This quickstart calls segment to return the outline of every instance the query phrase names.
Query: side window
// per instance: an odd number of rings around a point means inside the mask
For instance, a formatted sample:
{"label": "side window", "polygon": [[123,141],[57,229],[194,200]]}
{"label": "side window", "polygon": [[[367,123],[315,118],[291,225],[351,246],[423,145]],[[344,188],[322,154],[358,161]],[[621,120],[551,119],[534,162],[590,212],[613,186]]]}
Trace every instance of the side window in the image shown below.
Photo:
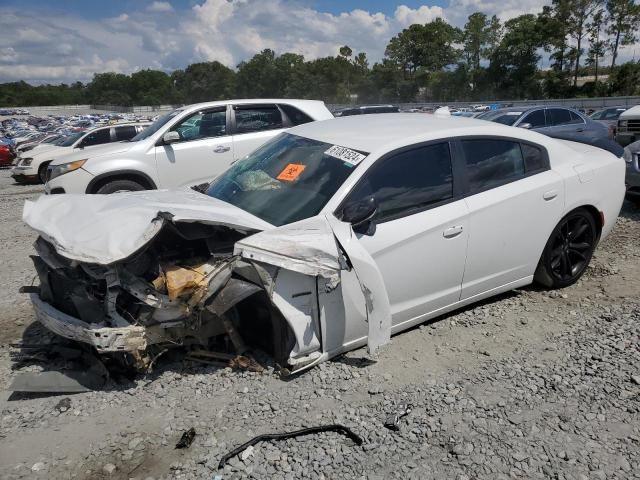
{"label": "side window", "polygon": [[599,111],[601,112],[597,112],[590,116],[594,120],[600,120],[607,117],[605,116],[608,115],[607,111]]}
{"label": "side window", "polygon": [[532,112],[525,116],[521,123],[527,123],[531,124],[531,128],[542,128],[546,126],[544,109],[540,109]]}
{"label": "side window", "polygon": [[281,114],[278,108],[274,105],[265,105],[261,106],[235,106],[236,133],[238,134],[262,131],[283,128],[283,123]]}
{"label": "side window", "polygon": [[136,135],[136,126],[124,126],[122,127],[115,127],[116,140],[119,141],[128,140],[132,138]]}
{"label": "side window", "polygon": [[92,132],[85,136],[80,145],[85,147],[90,146],[108,143],[111,141],[109,128],[105,128]]}
{"label": "side window", "polygon": [[226,109],[216,109],[218,110],[201,111],[196,113],[185,119],[173,127],[171,131],[177,131],[182,141],[188,141],[214,137],[218,137],[226,135]]}
{"label": "side window", "polygon": [[314,120],[309,116],[295,107],[291,105],[285,104],[280,104],[279,106],[289,119],[294,126],[311,122]]}
{"label": "side window", "polygon": [[545,170],[547,165],[546,164],[545,156],[543,152],[540,148],[527,144],[521,144],[522,154],[524,158],[525,167],[525,171],[527,174]]}
{"label": "side window", "polygon": [[465,140],[461,141],[466,163],[466,170],[469,183],[470,193],[475,193],[502,185],[524,177],[525,173],[524,161],[519,143],[505,140],[489,139],[479,139],[477,140]]}
{"label": "side window", "polygon": [[570,123],[572,124],[576,124],[585,123],[582,117],[576,113],[571,111],[569,111],[570,115],[571,115],[571,119]]}
{"label": "side window", "polygon": [[349,202],[363,200],[374,195],[378,203],[378,211],[375,218],[379,221],[408,214],[453,197],[453,181],[451,159],[448,143],[440,143],[410,150],[387,158],[371,167],[349,196]]}
{"label": "side window", "polygon": [[565,125],[573,123],[571,113],[569,110],[561,109],[548,109],[550,116],[550,121],[552,126],[556,126]]}

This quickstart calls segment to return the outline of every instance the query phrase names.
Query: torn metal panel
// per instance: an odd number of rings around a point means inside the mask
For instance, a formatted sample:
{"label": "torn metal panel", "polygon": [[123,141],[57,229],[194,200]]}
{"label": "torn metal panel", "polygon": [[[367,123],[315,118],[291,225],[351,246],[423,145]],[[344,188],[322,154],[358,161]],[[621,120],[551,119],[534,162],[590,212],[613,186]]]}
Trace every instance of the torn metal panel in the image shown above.
{"label": "torn metal panel", "polygon": [[175,191],[151,191],[120,193],[116,195],[62,195],[42,196],[35,202],[25,201],[23,220],[54,246],[57,252],[67,258],[84,262],[106,265],[129,257],[149,242],[157,235],[168,218],[173,222],[196,222],[208,225],[221,225],[244,232],[252,232],[274,227],[270,224],[235,206],[190,190]]}
{"label": "torn metal panel", "polygon": [[368,336],[367,347],[370,354],[376,353],[379,348],[390,341],[391,327],[392,322],[390,304],[384,281],[376,263],[359,241],[351,226],[339,220],[329,213],[326,217],[337,240],[348,256],[351,264],[357,276],[365,301],[368,325]]}
{"label": "torn metal panel", "polygon": [[264,231],[238,241],[235,246],[234,254],[239,255],[248,260],[261,262],[306,275],[315,276],[322,276],[332,280],[331,287],[335,288],[339,282],[339,275],[341,268],[337,246],[330,228],[326,221],[320,217],[311,218],[275,229]]}
{"label": "torn metal panel", "polygon": [[285,269],[279,271],[275,281],[272,297],[273,303],[280,311],[287,321],[292,330],[296,340],[296,344],[291,353],[290,357],[294,359],[298,357],[302,357],[316,351],[320,348],[320,333],[318,317],[316,277],[305,275]]}
{"label": "torn metal panel", "polygon": [[32,293],[30,295],[37,320],[48,329],[62,337],[90,344],[102,352],[132,352],[145,350],[147,346],[147,330],[141,326],[132,326],[117,328],[108,328],[91,325],[57,310],[49,304],[41,300],[38,294]]}
{"label": "torn metal panel", "polygon": [[226,313],[231,308],[243,300],[256,293],[263,290],[262,288],[254,284],[241,280],[232,278],[207,307],[211,311],[215,314],[220,317]]}

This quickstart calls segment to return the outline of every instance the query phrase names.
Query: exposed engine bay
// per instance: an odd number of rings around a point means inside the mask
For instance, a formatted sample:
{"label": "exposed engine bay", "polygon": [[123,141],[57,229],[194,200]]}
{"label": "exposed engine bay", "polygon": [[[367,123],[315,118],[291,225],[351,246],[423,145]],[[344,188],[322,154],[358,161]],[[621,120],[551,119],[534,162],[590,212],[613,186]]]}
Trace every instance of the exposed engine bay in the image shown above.
{"label": "exposed engine bay", "polygon": [[[271,304],[255,266],[233,255],[234,243],[246,235],[227,227],[187,223],[176,224],[167,221],[156,237],[140,251],[125,260],[106,266],[70,260],[58,254],[50,243],[40,237],[35,245],[38,256],[32,256],[40,281],[40,288],[31,292],[42,302],[69,316],[86,323],[94,336],[85,337],[101,354],[121,354],[138,369],[144,370],[156,355],[170,347],[201,348],[240,355],[257,348],[272,356],[276,363],[284,366],[295,345],[295,337],[280,313]],[[69,338],[70,331],[58,332]],[[311,297],[311,292],[299,292]]]}

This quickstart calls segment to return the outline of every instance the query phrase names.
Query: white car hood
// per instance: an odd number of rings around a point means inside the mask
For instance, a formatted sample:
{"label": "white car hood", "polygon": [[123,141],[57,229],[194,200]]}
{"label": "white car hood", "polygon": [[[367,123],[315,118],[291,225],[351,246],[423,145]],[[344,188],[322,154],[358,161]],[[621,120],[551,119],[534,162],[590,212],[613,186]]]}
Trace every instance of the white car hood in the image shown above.
{"label": "white car hood", "polygon": [[191,190],[168,191],[162,190],[100,195],[87,195],[75,194],[42,196],[35,202],[25,201],[23,220],[56,248],[58,253],[69,259],[106,265],[129,257],[154,238],[166,221],[181,222],[196,222],[214,225],[223,225],[244,232],[260,231],[274,227],[270,224],[235,206]]}
{"label": "white car hood", "polygon": [[30,151],[24,152],[20,155],[25,158],[41,158],[39,157],[54,155],[70,150],[70,147],[62,147],[54,145],[51,145],[46,147],[44,146],[40,149],[35,148]]}
{"label": "white car hood", "polygon": [[71,162],[76,160],[89,158],[92,159],[105,155],[117,154],[125,152],[132,148],[138,142],[115,142],[96,146],[86,147],[83,149],[72,149],[72,151],[54,159],[52,165],[61,164]]}

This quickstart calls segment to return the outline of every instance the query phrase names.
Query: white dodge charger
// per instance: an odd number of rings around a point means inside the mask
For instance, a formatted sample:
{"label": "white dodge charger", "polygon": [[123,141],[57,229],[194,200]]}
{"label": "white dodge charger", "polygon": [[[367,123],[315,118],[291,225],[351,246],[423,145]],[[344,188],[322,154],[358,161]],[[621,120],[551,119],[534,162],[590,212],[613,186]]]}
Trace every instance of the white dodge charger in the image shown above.
{"label": "white dodge charger", "polygon": [[383,114],[335,119],[298,126],[269,141],[216,178],[205,191],[151,191],[99,196],[72,195],[43,197],[25,206],[24,220],[40,234],[35,261],[41,286],[28,288],[39,320],[54,333],[92,345],[100,352],[132,359],[143,369],[156,353],[171,345],[207,347],[228,354],[246,354],[257,348],[270,354],[285,372],[299,371],[348,350],[367,344],[371,352],[388,342],[390,335],[465,305],[536,281],[548,288],[561,288],[575,283],[584,272],[599,241],[611,231],[624,199],[625,161],[608,151],[584,144],[550,138],[537,133],[473,119],[409,114]]}

